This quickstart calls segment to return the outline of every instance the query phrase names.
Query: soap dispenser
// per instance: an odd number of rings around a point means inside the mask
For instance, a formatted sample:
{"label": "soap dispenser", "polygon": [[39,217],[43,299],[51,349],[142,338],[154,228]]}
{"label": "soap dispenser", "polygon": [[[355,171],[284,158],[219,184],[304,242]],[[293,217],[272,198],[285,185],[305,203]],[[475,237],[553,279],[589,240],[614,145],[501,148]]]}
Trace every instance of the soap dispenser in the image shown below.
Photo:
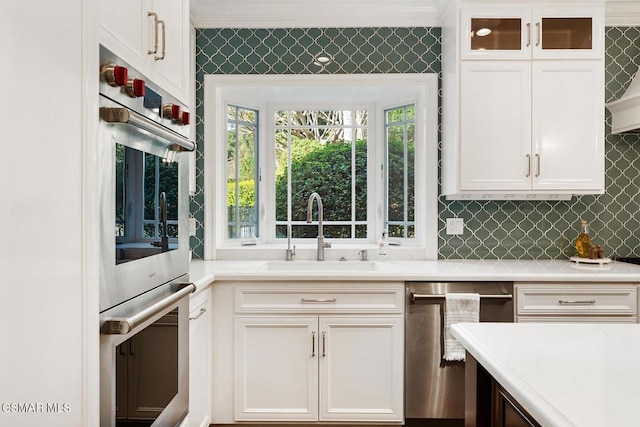
{"label": "soap dispenser", "polygon": [[381,261],[385,260],[388,254],[388,249],[389,245],[386,232],[382,232],[382,237],[378,243],[378,256]]}

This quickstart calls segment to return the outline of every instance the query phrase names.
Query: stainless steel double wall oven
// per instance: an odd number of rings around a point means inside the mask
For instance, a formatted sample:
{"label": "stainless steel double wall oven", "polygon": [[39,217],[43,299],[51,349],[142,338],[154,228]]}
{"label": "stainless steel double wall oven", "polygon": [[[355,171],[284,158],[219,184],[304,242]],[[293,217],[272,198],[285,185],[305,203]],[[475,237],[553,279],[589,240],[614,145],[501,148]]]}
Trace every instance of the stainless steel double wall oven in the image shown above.
{"label": "stainless steel double wall oven", "polygon": [[188,295],[195,287],[187,282],[189,258],[188,225],[188,153],[196,148],[189,138],[189,112],[175,99],[106,49],[100,48],[100,110],[99,143],[101,218],[100,316],[101,340],[101,426],[177,426],[188,413]]}

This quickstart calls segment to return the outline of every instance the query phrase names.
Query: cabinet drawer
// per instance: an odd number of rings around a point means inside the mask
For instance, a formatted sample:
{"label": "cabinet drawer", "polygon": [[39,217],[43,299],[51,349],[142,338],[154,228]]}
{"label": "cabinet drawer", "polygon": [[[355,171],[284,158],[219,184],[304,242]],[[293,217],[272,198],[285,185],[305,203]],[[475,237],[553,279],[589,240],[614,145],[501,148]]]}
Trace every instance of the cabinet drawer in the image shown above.
{"label": "cabinet drawer", "polygon": [[335,283],[325,284],[298,285],[294,284],[284,286],[280,285],[237,286],[235,294],[235,313],[391,313],[402,313],[404,306],[404,287],[403,283],[393,284],[363,284],[356,286],[352,283],[345,284]]}
{"label": "cabinet drawer", "polygon": [[539,315],[549,315],[553,316],[560,315],[635,315],[637,307],[637,291],[635,286],[605,286],[575,287],[563,285],[563,286],[536,287],[516,286],[517,312],[518,316]]}

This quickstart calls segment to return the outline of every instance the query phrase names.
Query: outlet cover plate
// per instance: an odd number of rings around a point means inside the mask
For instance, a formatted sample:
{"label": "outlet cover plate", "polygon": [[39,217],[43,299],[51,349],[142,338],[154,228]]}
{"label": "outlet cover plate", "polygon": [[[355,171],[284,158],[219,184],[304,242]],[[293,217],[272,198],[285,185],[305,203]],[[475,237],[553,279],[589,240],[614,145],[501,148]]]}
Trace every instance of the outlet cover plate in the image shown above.
{"label": "outlet cover plate", "polygon": [[196,220],[194,217],[190,217],[189,220],[189,236],[195,236],[196,234]]}
{"label": "outlet cover plate", "polygon": [[464,218],[446,218],[446,235],[462,235],[464,231]]}

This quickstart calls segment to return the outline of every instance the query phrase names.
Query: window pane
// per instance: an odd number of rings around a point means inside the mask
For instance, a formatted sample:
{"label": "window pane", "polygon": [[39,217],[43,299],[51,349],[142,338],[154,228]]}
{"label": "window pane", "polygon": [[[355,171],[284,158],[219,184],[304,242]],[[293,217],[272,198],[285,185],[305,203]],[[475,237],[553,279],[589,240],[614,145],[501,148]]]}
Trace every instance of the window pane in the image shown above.
{"label": "window pane", "polygon": [[238,120],[239,122],[251,124],[255,124],[257,119],[257,111],[247,109],[239,108],[238,109]]}
{"label": "window pane", "polygon": [[363,132],[363,137],[356,142],[356,149],[355,170],[356,178],[355,207],[356,221],[366,221],[367,215],[367,139],[366,132]]}
{"label": "window pane", "polygon": [[387,110],[386,113],[386,123],[388,124],[405,121],[404,120],[404,109],[400,108],[399,109]]}
{"label": "window pane", "polygon": [[415,108],[413,105],[386,111],[385,118],[396,121],[386,123],[386,157],[387,161],[386,178],[387,207],[386,212],[386,228],[390,237],[407,238],[415,237],[408,227],[413,227],[415,219]]}
{"label": "window pane", "polygon": [[257,120],[258,112],[253,110],[230,106],[228,110],[227,143],[227,189],[228,195],[227,200],[228,238],[249,238],[258,236],[258,220],[257,211],[258,203],[257,162]]}
{"label": "window pane", "polygon": [[[308,199],[313,192],[317,192],[322,198],[325,225],[324,232],[325,237],[342,238],[353,238],[356,218],[361,221],[366,221],[367,207],[367,142],[366,121],[368,115],[366,111],[344,110],[331,110],[309,111],[297,110],[288,112],[278,112],[276,118],[288,116],[288,123],[281,119],[275,132],[276,154],[276,217],[278,222],[306,222]],[[298,238],[317,238],[318,205],[314,201],[312,216],[315,224],[311,226],[294,225],[292,236]],[[276,225],[277,236],[286,237],[286,228],[284,234],[279,231],[283,223]],[[291,170],[289,172],[286,164],[287,154],[290,154]],[[290,173],[290,191],[287,193],[287,173]],[[287,205],[291,206],[291,217],[287,218]],[[286,144],[291,144],[289,153]],[[338,221],[342,224],[327,224]],[[366,236],[366,224],[363,228]]]}

